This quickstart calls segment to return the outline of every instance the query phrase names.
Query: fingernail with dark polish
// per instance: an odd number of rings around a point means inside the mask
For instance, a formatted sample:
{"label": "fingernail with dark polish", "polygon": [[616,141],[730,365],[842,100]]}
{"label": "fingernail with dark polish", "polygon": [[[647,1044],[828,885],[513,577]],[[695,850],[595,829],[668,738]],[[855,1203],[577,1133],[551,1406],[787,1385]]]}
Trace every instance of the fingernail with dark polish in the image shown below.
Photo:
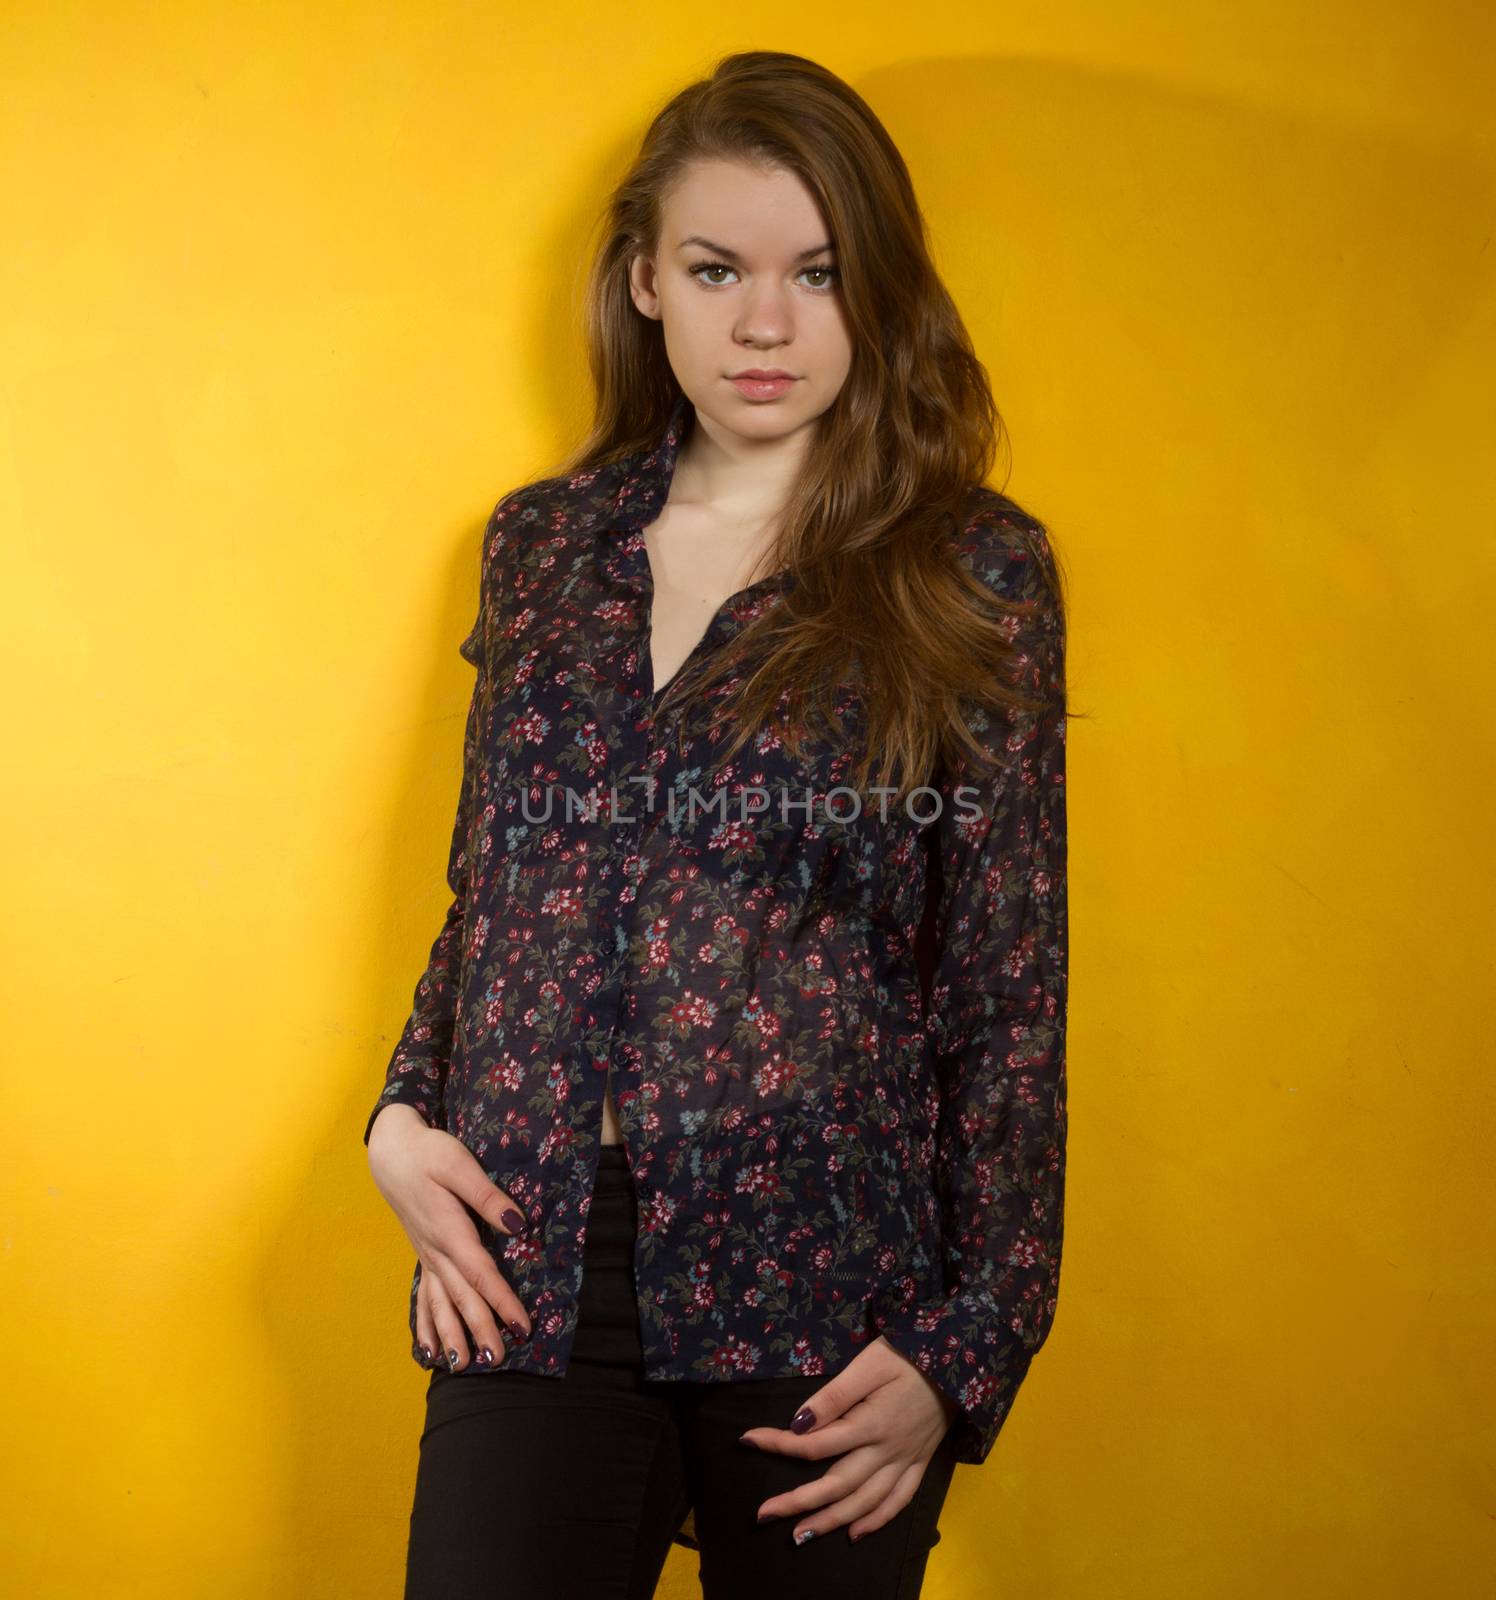
{"label": "fingernail with dark polish", "polygon": [[490,1347],[484,1346],[479,1350],[475,1361],[479,1365],[488,1365],[492,1363],[494,1359],[493,1353]]}
{"label": "fingernail with dark polish", "polygon": [[456,1350],[449,1348],[446,1353],[448,1364],[450,1369],[455,1370],[459,1359]]}
{"label": "fingernail with dark polish", "polygon": [[807,1529],[802,1531],[795,1536],[794,1543],[798,1546],[802,1545],[815,1536],[815,1530]]}
{"label": "fingernail with dark polish", "polygon": [[507,1325],[510,1331],[514,1336],[517,1342],[524,1342],[528,1337],[523,1325],[517,1320],[512,1320]]}
{"label": "fingernail with dark polish", "polygon": [[760,1512],[757,1517],[758,1523],[763,1524],[777,1520],[778,1514],[773,1512]]}
{"label": "fingernail with dark polish", "polygon": [[509,1208],[502,1213],[501,1220],[505,1228],[512,1234],[522,1232],[526,1226],[526,1219],[517,1209]]}
{"label": "fingernail with dark polish", "polygon": [[812,1410],[808,1407],[802,1407],[789,1424],[792,1431],[800,1435],[815,1426],[816,1419]]}
{"label": "fingernail with dark polish", "polygon": [[434,1356],[432,1350],[426,1344],[420,1344],[419,1349],[427,1362],[434,1360]]}

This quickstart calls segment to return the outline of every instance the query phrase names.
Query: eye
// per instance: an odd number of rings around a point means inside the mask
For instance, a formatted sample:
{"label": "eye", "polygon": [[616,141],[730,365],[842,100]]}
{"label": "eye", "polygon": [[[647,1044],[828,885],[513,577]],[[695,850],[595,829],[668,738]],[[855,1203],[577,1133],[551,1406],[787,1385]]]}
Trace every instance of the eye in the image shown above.
{"label": "eye", "polygon": [[735,270],[729,265],[719,261],[705,261],[689,267],[689,273],[704,282],[708,281],[704,275],[711,272],[731,272]]}
{"label": "eye", "polygon": [[807,273],[826,274],[831,281],[823,285],[817,286],[822,292],[829,290],[833,283],[839,278],[839,270],[834,266],[822,264],[809,267],[803,270]]}

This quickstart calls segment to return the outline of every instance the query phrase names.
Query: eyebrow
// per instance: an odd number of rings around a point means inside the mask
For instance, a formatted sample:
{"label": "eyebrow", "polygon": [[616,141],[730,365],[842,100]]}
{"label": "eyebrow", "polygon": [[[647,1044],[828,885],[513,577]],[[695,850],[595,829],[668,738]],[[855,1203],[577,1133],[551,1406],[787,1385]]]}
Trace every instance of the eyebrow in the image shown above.
{"label": "eyebrow", "polygon": [[[706,248],[733,262],[741,262],[742,258],[733,250],[698,235],[691,235],[681,240],[678,248],[694,245]],[[824,253],[834,253],[835,246],[828,242],[800,252],[793,260],[799,262]]]}

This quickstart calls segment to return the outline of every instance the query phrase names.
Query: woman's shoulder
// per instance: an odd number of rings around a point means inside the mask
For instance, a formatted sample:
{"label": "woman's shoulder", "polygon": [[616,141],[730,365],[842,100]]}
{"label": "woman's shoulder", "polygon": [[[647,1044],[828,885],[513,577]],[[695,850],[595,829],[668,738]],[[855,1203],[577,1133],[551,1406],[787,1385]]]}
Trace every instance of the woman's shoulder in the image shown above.
{"label": "woman's shoulder", "polygon": [[968,488],[956,540],[958,556],[982,582],[1006,599],[1029,600],[1059,593],[1060,582],[1057,557],[1046,523],[1008,494],[984,483]]}
{"label": "woman's shoulder", "polygon": [[541,544],[553,549],[555,539],[587,530],[595,519],[615,503],[620,483],[620,468],[616,462],[589,469],[534,478],[507,490],[494,504],[488,520],[485,541],[485,562],[507,563],[522,559]]}
{"label": "woman's shoulder", "polygon": [[490,526],[521,527],[541,521],[551,521],[558,512],[570,518],[580,517],[611,501],[617,494],[619,470],[616,464],[607,464],[585,471],[534,478],[510,489],[497,499],[490,517]]}

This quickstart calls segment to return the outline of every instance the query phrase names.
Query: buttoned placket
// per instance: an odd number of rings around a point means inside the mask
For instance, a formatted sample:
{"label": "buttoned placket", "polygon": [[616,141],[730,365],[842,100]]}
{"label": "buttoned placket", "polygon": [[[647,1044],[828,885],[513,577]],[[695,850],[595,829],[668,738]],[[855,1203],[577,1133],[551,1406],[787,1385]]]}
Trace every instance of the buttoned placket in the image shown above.
{"label": "buttoned placket", "polygon": [[[622,741],[618,795],[620,816],[608,818],[606,827],[627,829],[627,843],[615,837],[608,855],[620,863],[617,881],[612,885],[614,952],[618,965],[608,1002],[611,1011],[607,1047],[593,1063],[605,1080],[611,1068],[617,1106],[619,1084],[638,1069],[619,1049],[632,983],[628,962],[634,917],[646,874],[648,839],[658,824],[667,784],[628,781],[654,775],[663,740],[673,738],[678,709],[659,717],[659,701],[672,682],[728,637],[736,623],[735,607],[747,590],[739,591],[723,601],[672,678],[658,688],[654,688],[651,650],[653,583],[641,530],[636,530],[631,548],[639,614],[631,653],[634,665],[629,691],[635,707],[626,720],[626,736]],[[601,1100],[596,1123],[601,1134]]]}
{"label": "buttoned placket", "polygon": [[[631,596],[637,614],[618,658],[631,663],[622,684],[632,705],[614,730],[616,758],[602,827],[628,830],[627,840],[611,835],[602,869],[610,869],[611,904],[600,931],[612,935],[609,980],[589,1001],[592,1038],[604,1042],[591,1057],[594,1104],[588,1107],[595,1133],[587,1189],[594,1188],[600,1159],[604,1095],[611,1074],[615,1105],[628,1104],[639,1087],[643,1066],[636,1053],[620,1049],[628,1034],[624,1024],[634,978],[630,963],[634,918],[647,881],[650,840],[657,832],[670,785],[669,775],[660,773],[667,741],[673,748],[683,710],[677,705],[660,714],[659,703],[667,689],[702,657],[726,641],[750,615],[764,591],[793,586],[794,576],[780,571],[724,598],[688,655],[665,685],[654,686],[651,644],[654,583],[644,530],[657,519],[666,503],[687,415],[683,399],[675,408],[658,456],[646,459],[624,481],[606,520],[589,531],[600,540],[599,558],[612,581]],[[634,1247],[636,1294],[658,1306],[664,1304],[669,1289],[663,1278],[656,1285],[644,1260],[645,1236],[641,1228]],[[639,1196],[641,1218],[648,1213],[650,1180],[635,1168],[625,1113],[619,1108],[624,1147]],[[647,1376],[659,1376],[675,1353],[650,1346],[650,1324],[641,1318]],[[647,775],[660,779],[653,788],[627,779]]]}
{"label": "buttoned placket", "polygon": [[[632,594],[637,613],[627,652],[633,662],[627,688],[633,707],[618,733],[619,759],[615,771],[618,805],[629,821],[614,820],[611,793],[605,828],[628,828],[627,847],[614,835],[606,855],[620,867],[611,889],[614,972],[607,997],[595,997],[593,1018],[600,1034],[606,1028],[607,1044],[591,1062],[605,1087],[612,1067],[616,1107],[621,1074],[631,1070],[617,1050],[630,985],[627,964],[634,912],[645,877],[647,836],[657,821],[663,787],[626,782],[627,777],[654,774],[660,750],[659,736],[673,733],[678,707],[658,718],[659,701],[672,682],[717,644],[738,621],[737,607],[745,597],[784,579],[781,573],[729,595],[717,609],[696,644],[666,684],[654,686],[651,644],[654,582],[644,535],[666,504],[689,414],[684,395],[674,405],[661,445],[655,454],[644,458],[622,483],[608,518],[593,534],[602,540],[601,560],[612,578]],[[598,1092],[595,1123],[600,1146],[603,1092]]]}

